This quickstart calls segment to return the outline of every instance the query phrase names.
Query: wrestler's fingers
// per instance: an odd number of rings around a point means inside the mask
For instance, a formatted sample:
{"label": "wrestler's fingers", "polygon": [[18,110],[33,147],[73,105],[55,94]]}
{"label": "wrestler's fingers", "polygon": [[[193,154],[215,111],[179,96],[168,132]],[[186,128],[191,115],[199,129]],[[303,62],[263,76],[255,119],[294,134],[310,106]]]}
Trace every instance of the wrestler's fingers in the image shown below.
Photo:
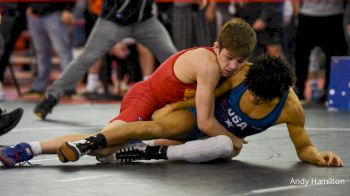
{"label": "wrestler's fingers", "polygon": [[327,161],[327,165],[330,166],[334,160],[335,158],[335,156],[332,152],[328,151],[327,151],[324,156],[324,157]]}
{"label": "wrestler's fingers", "polygon": [[327,166],[327,163],[323,156],[319,155],[316,157],[316,161],[319,166]]}
{"label": "wrestler's fingers", "polygon": [[344,162],[340,159],[340,166],[343,167],[344,166]]}
{"label": "wrestler's fingers", "polygon": [[339,156],[335,155],[334,158],[335,165],[339,167],[343,167],[343,162]]}

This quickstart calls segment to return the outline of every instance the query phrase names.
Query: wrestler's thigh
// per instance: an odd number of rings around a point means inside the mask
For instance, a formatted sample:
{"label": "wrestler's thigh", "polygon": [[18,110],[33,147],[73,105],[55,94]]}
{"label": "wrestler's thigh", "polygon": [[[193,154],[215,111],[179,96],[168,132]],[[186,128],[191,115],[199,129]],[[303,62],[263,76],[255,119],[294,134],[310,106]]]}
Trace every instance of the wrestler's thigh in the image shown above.
{"label": "wrestler's thigh", "polygon": [[169,139],[182,139],[192,130],[195,125],[196,127],[196,119],[190,111],[186,110],[177,110],[155,121],[161,128],[165,137]]}

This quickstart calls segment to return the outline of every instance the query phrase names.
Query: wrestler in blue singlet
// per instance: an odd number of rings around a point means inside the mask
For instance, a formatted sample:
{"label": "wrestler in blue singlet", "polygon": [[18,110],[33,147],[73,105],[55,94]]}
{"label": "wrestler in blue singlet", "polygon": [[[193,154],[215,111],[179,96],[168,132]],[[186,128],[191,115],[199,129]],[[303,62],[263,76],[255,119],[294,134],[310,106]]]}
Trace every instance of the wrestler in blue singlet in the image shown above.
{"label": "wrestler in blue singlet", "polygon": [[[243,138],[247,136],[259,133],[265,130],[274,125],[280,114],[282,110],[288,95],[288,92],[286,92],[272,112],[260,119],[254,119],[243,113],[239,105],[240,100],[243,94],[247,89],[247,85],[244,81],[227,93],[219,98],[217,100],[215,104],[215,116],[221,125],[222,125],[229,131],[238,137]],[[197,126],[192,129],[192,131],[186,136],[185,141],[194,140],[206,136],[204,133],[199,130]],[[192,112],[195,117],[197,117],[196,108],[192,107],[188,109]]]}

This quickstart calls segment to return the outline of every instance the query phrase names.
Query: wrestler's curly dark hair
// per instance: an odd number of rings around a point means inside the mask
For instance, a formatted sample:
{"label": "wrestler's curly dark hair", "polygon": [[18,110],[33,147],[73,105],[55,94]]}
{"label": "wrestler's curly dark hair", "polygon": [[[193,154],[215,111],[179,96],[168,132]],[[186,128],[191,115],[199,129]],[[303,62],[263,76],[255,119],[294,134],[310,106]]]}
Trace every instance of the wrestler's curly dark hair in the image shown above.
{"label": "wrestler's curly dark hair", "polygon": [[248,89],[261,99],[268,101],[278,97],[283,97],[284,93],[288,91],[295,83],[296,79],[294,71],[290,65],[279,57],[271,57],[267,55],[262,55],[253,61],[253,65],[249,69],[246,75],[246,82],[248,86]]}

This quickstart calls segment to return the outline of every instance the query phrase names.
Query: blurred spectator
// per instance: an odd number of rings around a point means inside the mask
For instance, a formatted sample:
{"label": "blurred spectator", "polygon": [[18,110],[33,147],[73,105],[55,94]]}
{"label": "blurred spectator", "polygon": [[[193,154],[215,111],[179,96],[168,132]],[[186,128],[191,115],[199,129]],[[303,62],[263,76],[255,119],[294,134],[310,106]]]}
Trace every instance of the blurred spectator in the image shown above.
{"label": "blurred spectator", "polygon": [[[142,73],[137,75],[138,76],[133,77],[133,83],[147,78],[154,71],[155,65],[155,60],[151,52],[146,48],[142,45],[136,42],[136,40],[129,38],[127,38],[117,43],[110,49],[108,53],[108,57],[99,59],[89,70],[87,78],[87,82],[85,95],[92,97],[91,95],[101,98],[104,98],[95,94],[97,93],[105,95],[107,99],[114,97],[107,94],[108,88],[105,81],[103,86],[100,81],[100,76],[106,77],[106,74],[102,74],[111,70],[111,66],[108,64],[111,62],[105,62],[106,59],[111,60],[114,56],[119,61],[118,65],[133,66],[129,69],[138,70],[141,68]],[[92,29],[98,17],[102,10],[103,0],[86,0],[85,10],[83,10],[83,14],[85,19],[85,28],[86,38],[90,35]],[[128,82],[130,81],[126,78],[132,79],[129,77],[122,77],[125,78],[121,82],[114,80],[116,86],[117,92],[125,93],[129,87]],[[122,63],[125,61],[133,61],[129,63]],[[109,70],[101,70],[102,68],[107,69]],[[136,58],[131,60],[131,57]],[[102,66],[107,63],[107,66]],[[131,54],[132,52],[138,54]],[[118,77],[121,79],[121,76]],[[107,80],[105,77],[104,80]]]}
{"label": "blurred spectator", "polygon": [[[4,52],[4,40],[2,34],[0,34],[0,58],[1,58]],[[0,16],[0,32],[1,30],[1,20],[2,18],[0,14]]]}
{"label": "blurred spectator", "polygon": [[4,92],[2,86],[3,81],[4,83],[4,75],[6,68],[9,64],[10,56],[15,47],[16,42],[24,28],[25,30],[27,25],[26,20],[26,16],[25,14],[28,4],[23,2],[19,3],[10,3],[0,2],[0,9],[2,18],[0,28],[4,46],[2,56],[0,56],[0,100],[4,99]]}
{"label": "blurred spectator", "polygon": [[[85,94],[89,98],[94,97],[98,97],[98,99],[102,99],[104,95],[106,100],[115,97],[108,94],[108,88],[106,85],[106,83],[111,80],[108,78],[112,77],[112,81],[114,86],[113,94],[124,95],[131,85],[139,81],[147,79],[149,75],[151,75],[154,70],[155,60],[151,52],[141,44],[137,43],[134,39],[130,38],[126,38],[119,42],[114,45],[109,51],[105,58],[99,60],[100,63],[93,66],[89,69]],[[101,84],[100,78],[103,80]]]}
{"label": "blurred spectator", "polygon": [[[71,12],[74,6],[75,2],[54,2],[46,3],[42,2],[40,3],[31,3],[28,8],[27,11],[28,28],[32,36],[33,44],[36,52],[37,66],[37,72],[34,80],[32,84],[31,89],[28,93],[36,93],[43,94],[49,82],[52,65],[51,61],[52,53],[52,47],[57,54],[60,60],[60,67],[63,71],[65,68],[72,59],[72,51],[69,38],[69,27],[73,22],[73,16]],[[73,90],[72,88],[67,90]]]}
{"label": "blurred spectator", "polygon": [[309,60],[309,69],[308,67],[309,72],[308,77],[309,85],[311,89],[311,101],[316,102],[317,102],[321,95],[323,94],[320,89],[319,80],[321,76],[321,67],[324,67],[325,60],[325,56],[324,53],[320,47],[315,47],[311,50]]}
{"label": "blurred spectator", "polygon": [[214,2],[210,2],[207,6],[200,10],[200,5],[196,1],[192,2],[186,2],[179,0],[175,0],[173,4],[173,8],[172,29],[172,35],[174,43],[178,50],[182,50],[188,48],[196,46],[211,46],[214,42],[216,38],[217,27],[216,24],[216,6]]}
{"label": "blurred spectator", "polygon": [[348,48],[348,54],[350,54],[350,5],[348,4],[347,3],[345,7],[344,20],[345,32]]}
{"label": "blurred spectator", "polygon": [[[86,38],[85,28],[86,24],[86,20],[84,14],[84,13],[87,8],[87,3],[85,3],[89,0],[77,0],[73,10],[72,11],[74,18],[73,34],[71,35],[73,36],[72,41],[72,45],[73,49],[81,47],[85,44]],[[74,57],[74,52],[73,50],[73,59]]]}
{"label": "blurred spectator", "polygon": [[248,23],[252,25],[257,34],[258,41],[255,53],[252,57],[258,56],[262,53],[267,52],[268,54],[273,56],[284,57],[282,46],[282,31],[281,27],[282,23],[283,2],[272,2],[274,3],[258,2],[243,1],[241,2],[236,2],[235,5],[236,12],[236,16],[245,19]]}
{"label": "blurred spectator", "polygon": [[283,27],[282,25],[283,31],[283,48],[286,59],[290,64],[294,66],[295,64],[295,39],[297,27],[297,18],[294,14],[294,9],[295,11],[294,5],[291,0],[286,0],[284,1],[283,12]]}
{"label": "blurred spectator", "polygon": [[[324,51],[326,58],[326,62],[325,66],[326,70],[325,77],[325,92],[328,91],[330,67],[330,60],[332,56],[341,56],[347,54],[347,47],[344,34],[343,22],[344,14],[344,5],[350,6],[347,1],[321,0],[316,1],[310,0],[303,0],[301,5],[299,0],[294,0],[296,7],[295,14],[298,15],[298,27],[296,37],[296,70],[297,82],[296,86],[298,91],[299,100],[304,100],[304,94],[305,84],[308,74],[309,56],[311,51],[315,46],[319,46]],[[320,102],[325,102],[328,94],[326,93],[320,97]]]}
{"label": "blurred spectator", "polygon": [[105,0],[103,6],[102,13],[95,24],[84,49],[80,55],[70,63],[67,70],[65,70],[58,80],[56,80],[43,101],[36,106],[34,111],[36,115],[44,119],[46,116],[58,102],[65,90],[75,88],[76,84],[92,65],[116,43],[127,37],[132,37],[145,46],[150,49],[160,62],[161,62],[177,51],[173,44],[168,33],[164,27],[152,14],[153,0],[134,0],[130,1],[114,0]]}

